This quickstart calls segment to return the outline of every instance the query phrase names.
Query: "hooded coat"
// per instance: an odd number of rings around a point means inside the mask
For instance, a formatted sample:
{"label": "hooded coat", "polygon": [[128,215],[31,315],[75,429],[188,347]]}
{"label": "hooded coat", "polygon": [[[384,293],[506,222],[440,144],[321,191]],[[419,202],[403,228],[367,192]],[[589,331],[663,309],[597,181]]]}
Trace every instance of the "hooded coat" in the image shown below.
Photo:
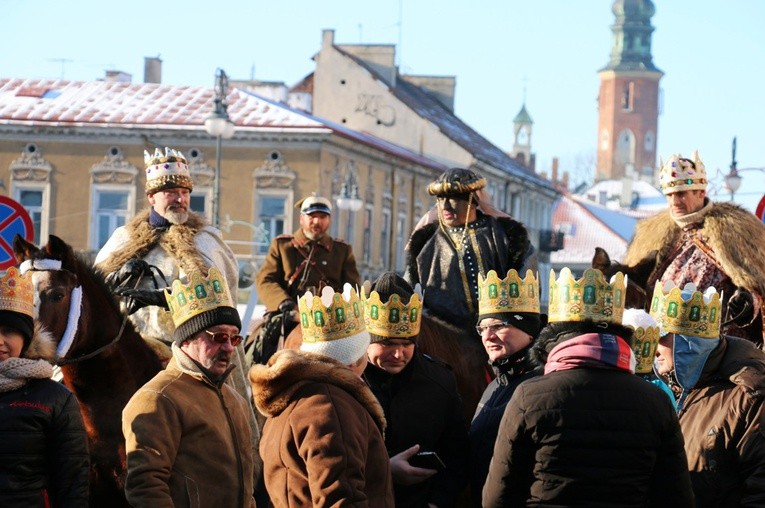
{"label": "hooded coat", "polygon": [[267,365],[254,365],[249,374],[258,411],[267,416],[260,443],[264,467],[264,480],[272,504],[276,507],[335,506],[394,507],[390,464],[383,437],[385,422],[383,410],[368,387],[349,368],[326,356],[303,351],[281,350],[271,357]]}

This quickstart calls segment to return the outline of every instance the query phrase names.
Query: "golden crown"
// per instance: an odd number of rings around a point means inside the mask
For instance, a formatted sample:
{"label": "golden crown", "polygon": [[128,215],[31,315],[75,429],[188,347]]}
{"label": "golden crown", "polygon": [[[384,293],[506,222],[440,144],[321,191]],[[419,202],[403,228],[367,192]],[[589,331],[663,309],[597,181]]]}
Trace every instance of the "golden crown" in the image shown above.
{"label": "golden crown", "polygon": [[660,331],[659,326],[655,319],[644,310],[631,308],[624,311],[623,320],[623,325],[633,329],[632,347],[636,360],[636,374],[646,374],[652,371],[656,349],[660,338]]}
{"label": "golden crown", "polygon": [[694,150],[693,159],[684,158],[679,154],[672,155],[666,163],[662,165],[659,175],[659,180],[660,186],[664,194],[668,194],[681,191],[690,190],[705,190],[707,186],[707,177],[704,164],[699,157],[698,152]]}
{"label": "golden crown", "polygon": [[624,307],[625,291],[625,277],[621,272],[617,272],[612,278],[610,282],[606,281],[604,275],[599,270],[592,268],[585,270],[582,278],[578,280],[574,279],[569,268],[562,268],[558,280],[555,279],[555,271],[551,270],[549,286],[549,297],[548,322],[592,320],[598,322],[614,323],[621,324]]}
{"label": "golden crown", "polygon": [[719,337],[721,322],[721,298],[714,287],[710,287],[702,294],[693,283],[687,283],[682,290],[671,281],[667,281],[664,285],[657,281],[653,294],[650,313],[660,325],[662,331],[691,336],[714,339]]}
{"label": "golden crown", "polygon": [[298,306],[303,336],[303,342],[313,343],[345,338],[365,331],[363,304],[359,298],[357,292],[346,282],[343,293],[336,293],[329,285],[324,288],[320,297],[309,291],[298,299]]}
{"label": "golden crown", "polygon": [[224,306],[234,307],[225,279],[215,267],[210,267],[207,277],[203,277],[201,273],[197,272],[191,273],[188,278],[188,284],[184,284],[179,280],[173,281],[171,292],[165,291],[165,295],[174,324],[176,328],[193,317],[207,311]]}
{"label": "golden crown", "polygon": [[30,271],[22,275],[16,267],[10,267],[0,279],[0,310],[17,312],[34,318],[34,289]]}
{"label": "golden crown", "polygon": [[192,189],[193,185],[186,159],[180,151],[166,147],[164,153],[157,147],[153,155],[144,150],[144,158],[146,169],[146,191],[150,193],[163,189],[174,187],[181,187]]}
{"label": "golden crown", "polygon": [[393,338],[407,338],[416,337],[419,333],[421,325],[422,309],[422,290],[420,284],[416,284],[413,294],[406,303],[402,301],[400,295],[392,294],[386,303],[382,302],[378,291],[370,291],[372,285],[368,280],[362,287],[361,298],[364,305],[364,321],[368,332],[379,336]]}
{"label": "golden crown", "polygon": [[495,270],[490,270],[485,278],[480,273],[478,279],[478,290],[479,316],[495,313],[508,312],[523,312],[540,313],[539,290],[539,283],[531,270],[527,270],[525,279],[521,279],[518,273],[514,268],[507,272],[506,278],[500,280]]}

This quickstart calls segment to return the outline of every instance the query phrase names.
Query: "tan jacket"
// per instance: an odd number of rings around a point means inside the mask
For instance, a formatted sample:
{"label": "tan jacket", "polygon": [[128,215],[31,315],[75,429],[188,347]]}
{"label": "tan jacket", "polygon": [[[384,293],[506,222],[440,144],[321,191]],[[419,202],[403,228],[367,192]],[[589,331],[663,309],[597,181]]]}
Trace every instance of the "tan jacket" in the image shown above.
{"label": "tan jacket", "polygon": [[172,358],[166,369],[159,373],[133,396],[123,411],[123,430],[126,440],[127,472],[125,489],[128,502],[134,507],[223,507],[240,508],[254,507],[253,491],[254,481],[260,474],[255,470],[250,444],[251,440],[246,401],[226,384],[217,386],[210,382],[188,356],[174,345]]}
{"label": "tan jacket", "polygon": [[330,286],[337,291],[342,290],[343,284],[347,282],[355,286],[359,283],[359,275],[351,246],[342,240],[334,239],[327,235],[317,243],[309,241],[301,228],[292,235],[281,235],[273,240],[263,264],[256,278],[257,290],[268,311],[276,310],[281,302],[287,299],[297,301],[297,297],[309,289]]}
{"label": "tan jacket", "polygon": [[267,365],[256,365],[249,371],[257,408],[268,417],[261,437],[261,455],[264,461],[264,478],[271,502],[276,508],[313,506],[394,507],[389,460],[382,434],[385,424],[383,410],[368,387],[351,370],[326,356],[294,350],[282,350],[273,355]]}

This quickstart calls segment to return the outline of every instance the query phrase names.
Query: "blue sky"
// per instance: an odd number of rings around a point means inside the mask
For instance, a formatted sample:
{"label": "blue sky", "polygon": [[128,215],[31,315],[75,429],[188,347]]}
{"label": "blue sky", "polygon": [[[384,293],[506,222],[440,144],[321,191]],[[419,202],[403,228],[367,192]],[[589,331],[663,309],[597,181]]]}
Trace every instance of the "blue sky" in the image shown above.
{"label": "blue sky", "polygon": [[[385,0],[197,1],[166,0],[118,2],[83,0],[0,0],[0,77],[99,79],[107,68],[131,73],[135,82],[143,79],[143,57],[159,55],[163,61],[163,83],[211,86],[216,68],[221,67],[234,79],[250,78],[294,84],[313,69],[311,57],[319,50],[322,29],[334,28],[336,43],[397,43],[399,64],[403,73],[457,76],[456,114],[499,147],[509,150],[512,144],[512,119],[521,107],[525,87],[527,108],[535,123],[532,144],[540,171],[548,170],[555,155],[576,181],[588,176],[596,154],[598,70],[608,62],[611,44],[612,0]],[[676,151],[689,156],[696,147],[706,165],[714,194],[730,164],[731,139],[738,136],[738,167],[765,167],[765,101],[765,29],[765,2],[758,0],[655,0],[653,47],[654,63],[666,73],[662,80],[663,112],[659,119],[658,148],[664,159]],[[765,172],[742,172],[744,182],[735,199],[753,209],[765,191]],[[730,199],[722,189],[715,199]]]}

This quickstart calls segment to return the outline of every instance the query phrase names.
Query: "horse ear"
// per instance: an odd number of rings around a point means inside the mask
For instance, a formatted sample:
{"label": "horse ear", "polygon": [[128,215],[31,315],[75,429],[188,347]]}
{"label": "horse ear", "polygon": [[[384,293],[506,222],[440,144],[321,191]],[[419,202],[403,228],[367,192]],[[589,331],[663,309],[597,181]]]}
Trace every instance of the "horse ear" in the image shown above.
{"label": "horse ear", "polygon": [[47,244],[45,248],[46,254],[55,259],[60,259],[64,261],[74,256],[74,252],[70,246],[60,238],[54,235],[50,235]]}
{"label": "horse ear", "polygon": [[31,258],[32,254],[38,250],[37,246],[27,241],[22,237],[18,234],[15,234],[13,241],[13,249],[15,258],[17,262],[21,262],[27,259]]}
{"label": "horse ear", "polygon": [[611,261],[610,257],[606,251],[599,247],[595,247],[595,253],[592,260],[592,267],[597,269],[605,273],[607,269],[611,267]]}

